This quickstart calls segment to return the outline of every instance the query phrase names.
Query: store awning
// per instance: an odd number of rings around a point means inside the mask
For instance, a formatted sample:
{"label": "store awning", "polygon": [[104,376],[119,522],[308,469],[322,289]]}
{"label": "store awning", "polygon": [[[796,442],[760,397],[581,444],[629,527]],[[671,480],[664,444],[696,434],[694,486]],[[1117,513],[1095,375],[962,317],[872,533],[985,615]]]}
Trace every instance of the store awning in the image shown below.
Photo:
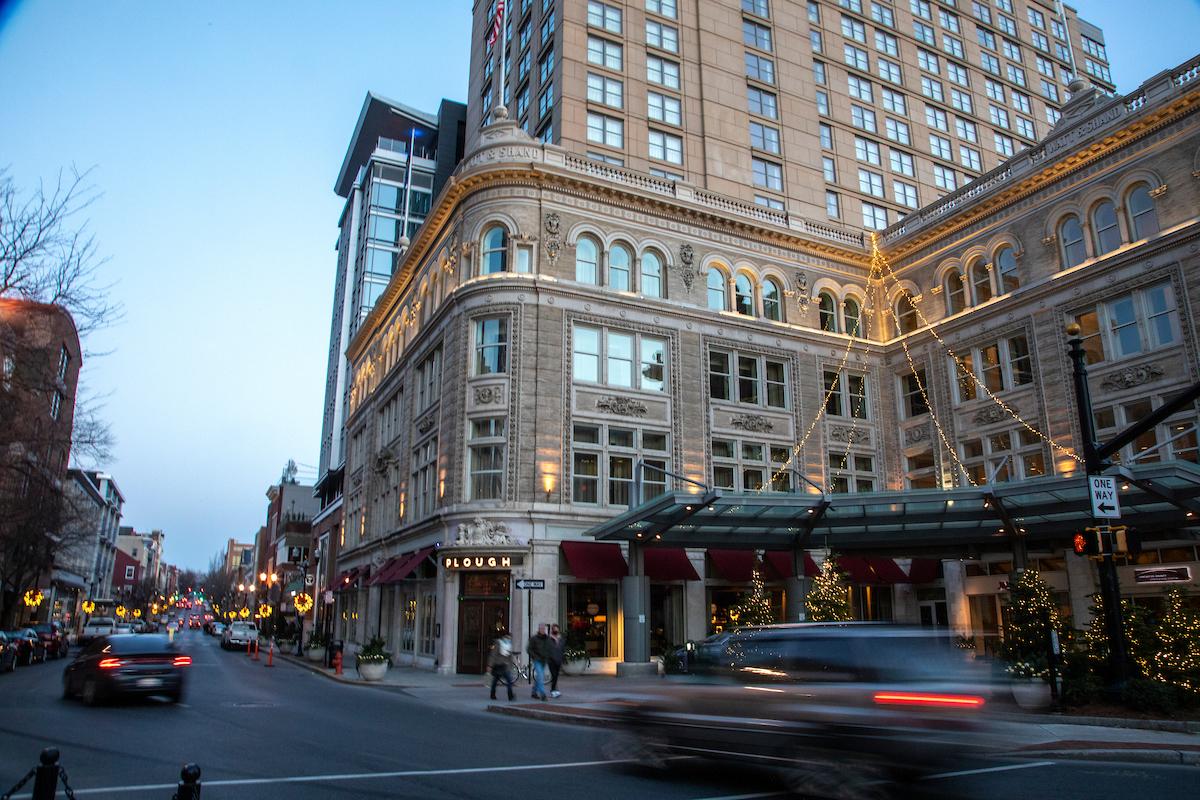
{"label": "store awning", "polygon": [[701,580],[683,548],[668,548],[648,547],[643,552],[643,562],[646,576],[653,580],[667,581],[684,580],[697,581]]}
{"label": "store awning", "polygon": [[709,548],[707,552],[715,570],[722,578],[733,582],[746,583],[751,582],[755,559],[755,554],[753,550],[736,550]]}
{"label": "store awning", "polygon": [[577,578],[588,580],[615,579],[628,576],[628,568],[619,545],[614,543],[584,542],[562,541],[561,548],[572,574]]}
{"label": "store awning", "polygon": [[399,563],[408,558],[410,554],[406,554],[398,556],[390,557],[381,565],[374,575],[367,581],[367,585],[376,585],[387,582],[391,573]]}
{"label": "store awning", "polygon": [[333,588],[336,591],[347,590],[353,588],[357,588],[356,583],[361,578],[367,578],[370,573],[370,565],[364,565],[364,566],[353,568],[340,574],[335,581]]}
{"label": "store awning", "polygon": [[[769,572],[774,573],[775,579],[785,579],[795,575],[793,556],[792,551],[765,551],[764,560]],[[805,552],[804,557],[804,567],[805,575],[809,577],[815,576],[819,571],[812,557]]]}
{"label": "store awning", "polygon": [[896,564],[893,559],[855,556],[837,556],[837,564],[842,571],[849,574],[850,582],[859,584],[880,585],[910,582],[909,578]]}
{"label": "store awning", "polygon": [[393,568],[380,583],[395,583],[409,578],[435,549],[432,545],[415,552],[399,557]]}
{"label": "store awning", "polygon": [[935,559],[913,558],[910,566],[908,575],[909,581],[915,584],[920,584],[927,583],[937,580],[940,561]]}

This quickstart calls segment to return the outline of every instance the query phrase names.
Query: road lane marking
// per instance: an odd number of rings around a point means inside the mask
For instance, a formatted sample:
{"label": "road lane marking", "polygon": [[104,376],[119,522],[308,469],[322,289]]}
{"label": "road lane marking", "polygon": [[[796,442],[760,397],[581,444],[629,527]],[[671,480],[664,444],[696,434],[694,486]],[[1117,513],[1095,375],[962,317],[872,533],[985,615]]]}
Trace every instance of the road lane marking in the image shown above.
{"label": "road lane marking", "polygon": [[1025,769],[1049,766],[1053,766],[1055,762],[1051,761],[1042,761],[1029,763],[1008,765],[943,773],[925,776],[921,779],[926,780],[933,780],[978,774]]}
{"label": "road lane marking", "polygon": [[[473,774],[560,769],[632,763],[635,759],[621,759],[526,765],[446,769],[414,770],[365,773],[351,773],[285,777],[214,780],[201,780],[202,787],[267,785],[281,783],[312,783],[412,777],[428,777]],[[177,788],[178,783],[165,783],[78,789],[73,790],[76,796],[85,795],[159,791]],[[17,796],[21,800],[32,798],[31,793]]]}
{"label": "road lane marking", "polygon": [[777,791],[724,796],[714,797],[698,798],[695,800],[752,800],[756,798],[779,797],[787,797],[786,793],[782,790]]}

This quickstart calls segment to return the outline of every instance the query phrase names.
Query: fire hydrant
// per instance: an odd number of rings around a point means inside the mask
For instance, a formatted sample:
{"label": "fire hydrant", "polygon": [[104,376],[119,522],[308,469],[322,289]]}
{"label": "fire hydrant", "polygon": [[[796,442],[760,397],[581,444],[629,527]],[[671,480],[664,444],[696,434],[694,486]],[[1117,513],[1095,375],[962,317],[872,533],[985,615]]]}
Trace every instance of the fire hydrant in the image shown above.
{"label": "fire hydrant", "polygon": [[340,651],[335,652],[333,658],[333,665],[336,675],[343,675],[342,663],[343,665],[342,656],[342,652]]}

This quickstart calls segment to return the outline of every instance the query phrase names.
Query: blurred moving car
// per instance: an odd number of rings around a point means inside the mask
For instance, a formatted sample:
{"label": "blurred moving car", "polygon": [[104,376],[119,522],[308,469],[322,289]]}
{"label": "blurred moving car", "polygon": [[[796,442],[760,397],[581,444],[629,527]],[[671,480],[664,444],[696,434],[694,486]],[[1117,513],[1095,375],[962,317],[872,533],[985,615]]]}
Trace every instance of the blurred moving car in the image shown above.
{"label": "blurred moving car", "polygon": [[791,790],[807,796],[880,799],[900,783],[961,762],[965,756],[989,752],[996,742],[985,708],[996,692],[989,668],[975,663],[937,630],[876,623],[803,623],[738,629],[724,638],[711,637],[693,675],[664,681],[664,688],[628,705],[622,719],[627,735],[612,755],[661,767],[667,757],[687,755],[775,765]]}
{"label": "blurred moving car", "polygon": [[0,631],[0,672],[10,672],[14,671],[17,665],[18,655],[18,643],[15,641],[10,641],[7,633]]}
{"label": "blurred moving car", "polygon": [[233,621],[222,633],[221,647],[225,649],[244,648],[248,646],[250,642],[255,641],[258,637],[258,631],[255,624],[242,621]]}
{"label": "blurred moving car", "polygon": [[86,644],[97,637],[110,635],[114,632],[115,622],[114,618],[110,617],[91,617],[84,626],[78,638],[79,643],[82,645]]}
{"label": "blurred moving car", "polygon": [[34,626],[34,630],[38,635],[45,648],[47,657],[54,658],[61,658],[68,654],[69,646],[68,635],[60,622],[56,621],[45,622]]}
{"label": "blurred moving car", "polygon": [[118,623],[113,626],[113,635],[122,634],[130,634],[134,633],[133,625],[130,623]]}
{"label": "blurred moving car", "polygon": [[215,620],[208,624],[208,631],[211,636],[222,636],[226,628],[226,624]]}
{"label": "blurred moving car", "polygon": [[17,663],[27,666],[37,662],[46,662],[46,650],[45,645],[35,631],[31,628],[21,628],[7,631],[6,635],[10,644],[15,643],[17,648]]}
{"label": "blurred moving car", "polygon": [[68,699],[77,695],[89,706],[119,696],[164,696],[175,704],[184,696],[186,669],[192,665],[191,657],[180,651],[173,641],[163,634],[118,634],[96,639],[68,665],[63,675],[63,696]]}

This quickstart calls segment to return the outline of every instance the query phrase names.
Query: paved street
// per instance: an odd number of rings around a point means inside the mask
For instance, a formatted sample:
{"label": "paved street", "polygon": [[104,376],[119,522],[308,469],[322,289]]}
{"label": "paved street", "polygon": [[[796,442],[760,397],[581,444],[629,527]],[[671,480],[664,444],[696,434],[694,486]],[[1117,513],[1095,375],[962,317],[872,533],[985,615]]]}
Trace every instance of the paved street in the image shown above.
{"label": "paved street", "polygon": [[[664,777],[631,772],[604,763],[600,748],[609,731],[512,718],[484,712],[486,692],[466,681],[462,691],[480,694],[479,711],[441,707],[399,691],[342,685],[283,662],[270,670],[240,654],[221,651],[215,639],[187,631],[182,642],[195,659],[186,701],[178,707],[155,701],[92,708],[60,699],[61,660],[0,676],[0,793],[32,767],[42,746],[58,746],[77,796],[103,798],[170,798],[182,762],[194,761],[202,765],[204,798],[297,798],[380,797],[464,798],[504,796],[618,798],[721,798],[778,796],[769,775],[684,762]],[[962,773],[929,780],[909,796],[1109,798],[1194,795],[1200,783],[1200,771],[1193,767],[1028,761],[963,764]]]}

